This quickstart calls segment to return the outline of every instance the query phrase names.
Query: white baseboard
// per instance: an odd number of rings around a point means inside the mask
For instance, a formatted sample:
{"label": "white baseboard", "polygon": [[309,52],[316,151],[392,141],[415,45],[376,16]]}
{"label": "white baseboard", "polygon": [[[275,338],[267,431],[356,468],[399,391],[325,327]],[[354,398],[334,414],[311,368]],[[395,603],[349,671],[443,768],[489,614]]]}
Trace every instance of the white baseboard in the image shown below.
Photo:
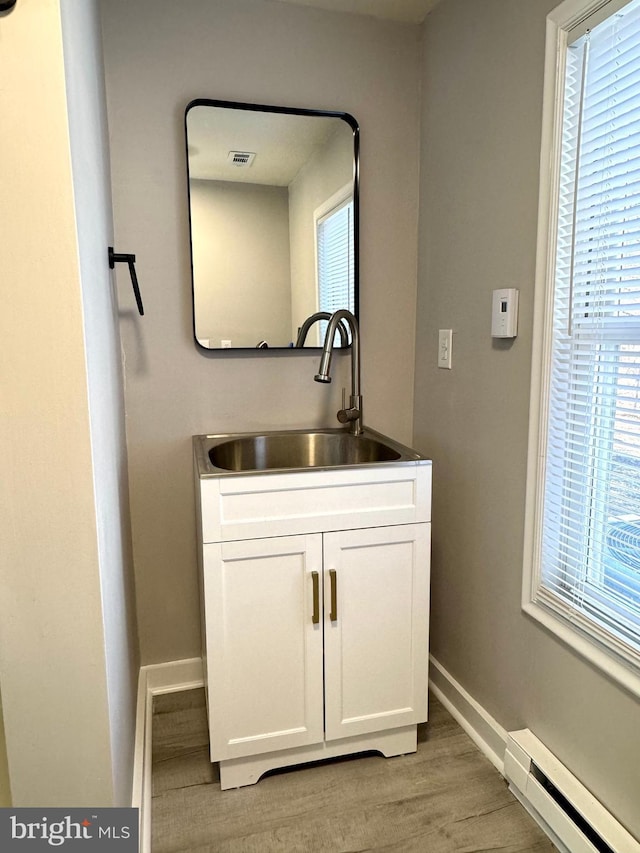
{"label": "white baseboard", "polygon": [[430,655],[430,672],[429,687],[433,693],[501,774],[504,775],[504,757],[508,736],[507,732],[456,680],[434,657]]}
{"label": "white baseboard", "polygon": [[137,698],[135,749],[132,806],[139,809],[140,853],[151,853],[151,807],[152,789],[151,785],[152,701],[154,695],[202,687],[204,683],[202,663],[200,657],[140,667]]}

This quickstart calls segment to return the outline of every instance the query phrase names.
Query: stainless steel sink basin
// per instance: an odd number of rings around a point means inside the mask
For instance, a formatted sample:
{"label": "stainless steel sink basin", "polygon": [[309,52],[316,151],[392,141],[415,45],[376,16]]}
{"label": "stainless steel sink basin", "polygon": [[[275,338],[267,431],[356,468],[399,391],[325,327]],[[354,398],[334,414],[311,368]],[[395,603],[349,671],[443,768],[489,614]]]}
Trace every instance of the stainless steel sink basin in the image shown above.
{"label": "stainless steel sink basin", "polygon": [[290,435],[276,434],[251,436],[233,439],[211,448],[208,454],[214,467],[236,471],[323,467],[395,460],[399,458],[400,454],[381,442],[362,436],[354,436],[349,433],[337,434],[315,432]]}
{"label": "stainless steel sink basin", "polygon": [[361,435],[354,435],[344,430],[330,430],[305,430],[195,437],[196,451],[201,475],[216,475],[234,473],[299,470],[364,465],[396,461],[414,461],[424,459],[420,454],[371,430],[365,429]]}

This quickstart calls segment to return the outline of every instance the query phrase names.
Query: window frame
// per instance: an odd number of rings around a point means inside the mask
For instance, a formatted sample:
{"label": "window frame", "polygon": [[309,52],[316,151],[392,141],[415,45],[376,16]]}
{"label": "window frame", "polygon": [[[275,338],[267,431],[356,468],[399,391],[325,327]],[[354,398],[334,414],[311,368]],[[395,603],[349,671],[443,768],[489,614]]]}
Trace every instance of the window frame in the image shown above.
{"label": "window frame", "polygon": [[640,659],[624,654],[599,626],[582,621],[578,623],[560,601],[552,602],[539,594],[541,583],[541,522],[543,513],[545,466],[549,412],[550,375],[552,364],[552,332],[555,280],[556,242],[561,163],[561,148],[564,113],[564,86],[568,45],[585,27],[586,19],[598,16],[591,24],[599,22],[627,4],[628,0],[566,0],[548,15],[546,26],[538,227],[537,240],[528,453],[525,514],[522,609],[559,639],[634,695],[640,698]]}

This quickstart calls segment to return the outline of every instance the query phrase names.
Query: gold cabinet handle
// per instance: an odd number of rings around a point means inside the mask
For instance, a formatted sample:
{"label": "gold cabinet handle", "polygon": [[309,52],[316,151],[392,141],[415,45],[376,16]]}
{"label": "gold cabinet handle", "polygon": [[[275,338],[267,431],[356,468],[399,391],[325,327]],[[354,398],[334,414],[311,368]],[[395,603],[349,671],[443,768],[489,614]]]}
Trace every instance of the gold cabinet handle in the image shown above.
{"label": "gold cabinet handle", "polygon": [[330,578],[330,588],[331,592],[330,599],[331,606],[330,613],[330,619],[332,622],[337,621],[338,616],[337,607],[337,574],[335,569],[331,569],[329,572]]}
{"label": "gold cabinet handle", "polygon": [[319,624],[320,620],[319,591],[319,574],[316,570],[311,572],[313,592],[313,603],[312,624]]}

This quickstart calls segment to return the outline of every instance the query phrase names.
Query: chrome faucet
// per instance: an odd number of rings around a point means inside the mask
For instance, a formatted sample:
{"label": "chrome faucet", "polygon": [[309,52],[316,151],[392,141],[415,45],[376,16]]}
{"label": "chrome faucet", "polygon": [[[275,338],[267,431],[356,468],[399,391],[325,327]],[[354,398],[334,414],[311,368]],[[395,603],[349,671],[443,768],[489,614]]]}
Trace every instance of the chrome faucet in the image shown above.
{"label": "chrome faucet", "polygon": [[[295,345],[296,348],[303,347],[309,330],[314,323],[318,321],[331,319],[331,313],[324,311],[319,311],[309,316],[303,323],[299,330]],[[344,325],[341,321],[337,326],[337,330],[340,336],[341,347],[348,347],[348,334]]]}
{"label": "chrome faucet", "polygon": [[350,423],[350,432],[355,435],[359,435],[363,432],[362,419],[362,397],[360,393],[360,352],[358,323],[354,315],[346,309],[339,309],[331,315],[325,335],[324,344],[319,367],[319,372],[314,376],[315,381],[325,383],[331,382],[330,369],[335,333],[341,322],[345,320],[351,331],[352,344],[351,351],[351,394],[349,400],[349,406],[347,409],[343,398],[343,408],[336,414],[340,423]]}

